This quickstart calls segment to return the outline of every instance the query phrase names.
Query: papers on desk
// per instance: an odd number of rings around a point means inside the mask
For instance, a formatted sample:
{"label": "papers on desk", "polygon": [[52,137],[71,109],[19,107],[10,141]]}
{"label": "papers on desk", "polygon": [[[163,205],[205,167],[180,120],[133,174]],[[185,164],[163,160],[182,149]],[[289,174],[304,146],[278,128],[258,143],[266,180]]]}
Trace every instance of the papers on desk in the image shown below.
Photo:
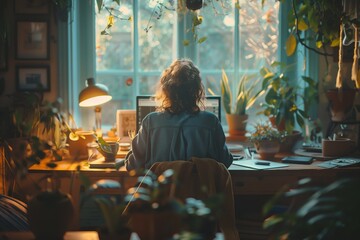
{"label": "papers on desk", "polygon": [[327,168],[331,168],[344,167],[353,165],[360,164],[360,160],[359,158],[343,157],[344,158],[339,158],[323,162],[317,165],[320,167]]}
{"label": "papers on desk", "polygon": [[233,164],[236,165],[259,170],[268,169],[279,168],[288,167],[289,165],[287,164],[270,161],[254,159],[250,159],[252,160],[243,160],[233,161]]}

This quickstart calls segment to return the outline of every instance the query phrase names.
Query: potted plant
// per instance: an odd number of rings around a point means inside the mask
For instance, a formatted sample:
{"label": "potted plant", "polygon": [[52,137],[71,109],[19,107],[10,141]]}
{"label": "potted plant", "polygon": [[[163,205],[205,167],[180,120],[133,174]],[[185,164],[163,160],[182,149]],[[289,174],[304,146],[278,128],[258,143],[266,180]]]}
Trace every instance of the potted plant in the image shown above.
{"label": "potted plant", "polygon": [[253,130],[250,134],[249,140],[254,143],[256,150],[260,156],[261,159],[265,159],[269,160],[274,159],[276,153],[278,153],[280,149],[280,143],[284,137],[284,133],[281,132],[267,123],[257,123],[254,127],[254,132]]}
{"label": "potted plant", "polygon": [[229,135],[245,135],[246,125],[248,119],[247,110],[255,103],[256,99],[264,93],[261,89],[256,91],[256,87],[258,84],[258,80],[252,81],[253,75],[243,75],[240,80],[237,87],[236,94],[237,95],[233,95],[232,86],[224,69],[222,70],[221,87],[221,94],[223,106],[226,113],[226,117],[229,129]]}
{"label": "potted plant", "polygon": [[[317,1],[301,0],[292,2],[291,8],[288,20],[289,24],[289,36],[286,42],[286,52],[289,57],[296,52],[297,45],[300,44],[306,48],[324,57],[329,70],[330,63],[327,58],[332,56],[338,63],[338,73],[336,79],[336,87],[328,89],[325,94],[329,101],[329,105],[332,121],[339,122],[349,119],[352,111],[356,92],[360,87],[360,82],[358,63],[358,40],[360,22],[359,15],[360,9],[357,5],[356,0],[334,1],[321,0]],[[346,71],[347,66],[344,66],[345,63],[352,63],[352,67],[351,71]],[[326,79],[332,78],[327,70],[327,75]],[[353,80],[353,84],[350,84],[351,80]]]}
{"label": "potted plant", "polygon": [[186,198],[185,201],[181,207],[180,213],[182,226],[179,234],[174,239],[187,239],[191,240],[202,239],[206,240],[214,239],[217,229],[216,230],[217,225],[216,225],[218,217],[221,213],[221,208],[218,207],[223,204],[224,196],[218,194],[204,200],[195,199],[193,198]]}
{"label": "potted plant", "polygon": [[[180,206],[180,201],[168,195],[173,183],[173,170],[168,169],[159,176],[156,175],[149,170],[145,170],[144,172],[138,172],[132,171],[129,175],[139,175],[137,186],[128,189],[125,199],[127,203],[124,213],[129,215],[129,228],[133,231],[137,233],[142,240],[155,240],[168,239],[180,230],[180,218],[178,213]],[[137,224],[140,222],[145,222],[148,224]]]}
{"label": "potted plant", "polygon": [[46,165],[51,168],[56,167],[55,160],[60,160],[57,150],[61,145],[54,145],[60,142],[60,114],[57,103],[49,103],[43,100],[43,94],[38,92],[18,92],[10,96],[13,104],[10,113],[12,117],[13,131],[10,135],[1,139],[1,143],[4,148],[4,155],[7,168],[6,173],[10,173],[9,179],[11,183],[8,194],[22,200],[27,203],[27,215],[29,222],[29,226],[37,239],[61,239],[70,226],[74,211],[70,194],[59,192],[59,188],[56,184],[52,175],[40,180],[46,180],[45,187],[42,187],[44,183],[31,181],[27,178],[28,168],[34,164],[38,164],[45,159],[51,160]]}
{"label": "potted plant", "polygon": [[104,221],[104,225],[98,230],[101,240],[129,240],[132,233],[128,226],[129,216],[126,214],[124,212],[126,205],[121,196],[101,195],[96,195],[96,190],[107,189],[121,190],[121,186],[119,182],[114,180],[106,179],[101,179],[90,185],[90,180],[84,175],[80,175],[85,186],[86,190],[81,200],[80,207],[83,207],[85,203],[91,199],[93,199],[98,207],[100,211]]}
{"label": "potted plant", "polygon": [[262,88],[265,92],[265,102],[261,104],[264,109],[257,114],[263,114],[269,118],[274,127],[281,131],[286,131],[287,139],[283,143],[281,151],[286,152],[291,151],[293,147],[300,138],[301,140],[301,131],[295,131],[297,125],[302,129],[304,129],[305,121],[308,117],[308,114],[311,104],[318,99],[317,83],[312,79],[303,75],[302,80],[304,81],[306,86],[303,88],[299,87],[299,84],[293,85],[290,80],[290,79],[286,74],[287,66],[283,63],[275,62],[271,64],[271,68],[263,67],[260,71],[262,78]]}

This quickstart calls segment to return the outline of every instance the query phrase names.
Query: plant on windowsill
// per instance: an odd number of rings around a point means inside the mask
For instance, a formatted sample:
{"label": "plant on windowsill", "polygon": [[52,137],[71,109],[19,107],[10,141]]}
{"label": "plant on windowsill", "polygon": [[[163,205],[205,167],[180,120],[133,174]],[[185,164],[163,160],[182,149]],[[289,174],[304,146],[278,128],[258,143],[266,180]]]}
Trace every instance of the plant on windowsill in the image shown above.
{"label": "plant on windowsill", "polygon": [[257,99],[265,92],[261,89],[256,91],[256,86],[258,85],[259,79],[253,81],[254,75],[243,75],[240,80],[237,87],[236,94],[237,95],[233,95],[232,86],[224,69],[222,69],[221,88],[221,97],[223,106],[226,113],[226,117],[229,128],[229,135],[238,135],[243,136],[245,135],[246,125],[248,118],[247,112],[249,108],[251,108]]}
{"label": "plant on windowsill", "polygon": [[280,149],[280,143],[286,135],[284,132],[280,132],[280,131],[269,124],[267,123],[258,123],[254,125],[254,130],[250,133],[249,140],[254,143],[256,150],[260,156],[261,159],[265,159],[269,160],[274,159],[276,153],[278,153]]}
{"label": "plant on windowsill", "polygon": [[296,124],[302,129],[304,129],[306,119],[308,119],[308,113],[312,104],[318,101],[318,84],[312,79],[306,76],[302,76],[305,86],[300,88],[301,84],[293,85],[286,73],[288,66],[280,62],[275,62],[271,64],[271,68],[263,67],[260,71],[262,78],[262,88],[265,92],[265,102],[261,104],[264,109],[257,114],[262,114],[268,117],[274,127],[281,131],[286,131],[287,135],[287,139],[283,142],[280,152],[291,152],[297,141],[301,139],[302,132],[296,130]]}
{"label": "plant on windowsill", "polygon": [[[351,119],[354,100],[356,93],[360,87],[360,79],[358,63],[358,51],[360,19],[359,20],[360,8],[355,0],[334,1],[322,0],[316,1],[306,0],[292,0],[290,12],[288,20],[289,26],[289,35],[285,45],[287,55],[292,56],[296,51],[297,46],[300,44],[306,48],[324,57],[329,70],[330,68],[328,57],[333,57],[334,61],[338,61],[338,75],[337,73],[335,88],[326,89],[325,93],[329,101],[329,105],[332,121],[342,121]],[[335,79],[328,70],[324,79],[328,82]],[[348,66],[352,60],[352,71],[346,71],[345,62]],[[353,82],[353,84],[348,83]]]}

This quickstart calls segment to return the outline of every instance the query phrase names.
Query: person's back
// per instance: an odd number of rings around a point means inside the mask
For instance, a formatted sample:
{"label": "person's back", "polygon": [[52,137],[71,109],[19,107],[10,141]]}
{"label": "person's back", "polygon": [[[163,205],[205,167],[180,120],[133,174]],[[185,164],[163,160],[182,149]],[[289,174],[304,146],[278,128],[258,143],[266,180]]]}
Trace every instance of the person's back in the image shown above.
{"label": "person's back", "polygon": [[156,162],[182,160],[188,160],[192,157],[207,158],[212,158],[228,167],[232,164],[232,156],[228,150],[225,143],[225,136],[219,120],[214,114],[208,112],[202,111],[199,105],[201,106],[203,97],[203,88],[198,69],[188,60],[175,60],[167,70],[165,70],[160,79],[160,87],[157,96],[161,103],[161,107],[158,112],[151,113],[144,118],[139,131],[132,142],[132,151],[127,155],[125,163],[127,170],[139,168],[150,168],[152,164]]}

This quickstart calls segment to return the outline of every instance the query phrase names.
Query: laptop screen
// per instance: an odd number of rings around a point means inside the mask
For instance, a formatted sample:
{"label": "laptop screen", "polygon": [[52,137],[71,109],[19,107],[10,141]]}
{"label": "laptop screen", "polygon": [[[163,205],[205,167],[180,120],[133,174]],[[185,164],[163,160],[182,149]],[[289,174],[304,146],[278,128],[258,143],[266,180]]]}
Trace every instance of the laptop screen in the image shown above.
{"label": "laptop screen", "polygon": [[[155,99],[154,96],[146,95],[139,95],[136,99],[136,130],[137,132],[140,128],[141,124],[144,117],[151,112],[152,112],[156,111],[156,104],[157,104]],[[217,116],[220,121],[221,119],[221,97],[219,96],[206,96],[205,99],[204,103],[205,107],[205,110],[213,113]]]}

